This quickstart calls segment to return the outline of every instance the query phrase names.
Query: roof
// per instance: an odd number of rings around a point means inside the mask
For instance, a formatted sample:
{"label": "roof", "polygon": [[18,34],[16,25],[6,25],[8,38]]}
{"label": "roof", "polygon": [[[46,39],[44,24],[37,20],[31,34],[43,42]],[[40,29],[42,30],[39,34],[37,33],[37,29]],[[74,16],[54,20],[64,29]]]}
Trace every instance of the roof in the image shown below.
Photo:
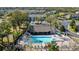
{"label": "roof", "polygon": [[29,14],[29,17],[46,17],[46,15],[44,14]]}
{"label": "roof", "polygon": [[51,29],[50,25],[46,24],[37,24],[39,25],[34,25],[33,28],[34,28],[34,32],[47,32],[51,31]]}

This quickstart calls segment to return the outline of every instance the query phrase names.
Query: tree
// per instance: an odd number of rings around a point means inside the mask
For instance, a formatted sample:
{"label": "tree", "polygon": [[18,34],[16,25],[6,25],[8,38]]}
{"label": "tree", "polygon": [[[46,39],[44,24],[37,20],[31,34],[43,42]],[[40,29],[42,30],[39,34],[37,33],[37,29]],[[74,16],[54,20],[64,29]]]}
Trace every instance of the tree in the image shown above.
{"label": "tree", "polygon": [[59,21],[57,20],[56,20],[53,25],[56,26],[54,27],[58,29],[60,25]]}
{"label": "tree", "polygon": [[5,22],[0,23],[0,35],[9,34],[10,32],[11,24],[7,22],[3,21]]}
{"label": "tree", "polygon": [[58,21],[55,16],[51,15],[50,14],[47,18],[46,16],[46,20],[49,24],[50,23],[51,28],[53,25],[54,28],[58,28],[60,25],[59,19]]}
{"label": "tree", "polygon": [[54,19],[53,20],[53,16],[47,16],[46,19],[47,22],[51,24],[49,25],[52,26],[52,23]]}
{"label": "tree", "polygon": [[50,47],[49,46],[49,51],[59,51],[59,45],[58,47],[55,41],[52,41]]}
{"label": "tree", "polygon": [[41,18],[38,16],[36,17],[35,18],[36,21],[40,21]]}
{"label": "tree", "polygon": [[9,18],[10,16],[9,20],[12,24],[12,25],[15,29],[18,25],[19,27],[19,29],[21,25],[27,23],[28,21],[28,13],[26,13],[22,11],[17,10],[8,15]]}
{"label": "tree", "polygon": [[64,31],[66,30],[64,26],[62,25],[60,28],[61,33],[62,32],[66,32]]}
{"label": "tree", "polygon": [[75,20],[72,20],[70,24],[70,25],[72,28],[76,25]]}
{"label": "tree", "polygon": [[71,30],[72,28],[74,32],[77,32],[77,28],[75,20],[72,20],[70,24]]}
{"label": "tree", "polygon": [[[0,38],[2,39],[0,39],[2,43],[1,44],[3,50],[5,48],[4,43],[4,41],[7,41],[5,42],[9,44],[10,42],[8,36],[8,34],[12,33],[10,32],[11,24],[9,22],[3,21],[4,22],[0,23]],[[6,40],[5,40],[2,38],[6,37]]]}
{"label": "tree", "polygon": [[[28,28],[29,24],[28,17],[28,13],[18,10],[15,10],[14,12],[7,14],[9,15],[5,16],[9,18],[6,20],[10,22],[12,26],[10,27],[13,29],[12,34],[15,36],[13,36],[15,40],[19,35],[21,35],[22,32],[23,32]],[[22,30],[23,31],[21,31],[21,30]]]}

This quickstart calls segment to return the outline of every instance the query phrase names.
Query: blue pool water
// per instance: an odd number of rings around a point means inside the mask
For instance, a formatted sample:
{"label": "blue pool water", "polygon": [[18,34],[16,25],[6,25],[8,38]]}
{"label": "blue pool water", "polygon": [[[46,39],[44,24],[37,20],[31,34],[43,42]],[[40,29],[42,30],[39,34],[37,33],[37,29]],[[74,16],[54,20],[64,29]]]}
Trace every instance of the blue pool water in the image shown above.
{"label": "blue pool water", "polygon": [[55,39],[49,36],[31,36],[32,43],[52,43],[50,42],[54,40]]}

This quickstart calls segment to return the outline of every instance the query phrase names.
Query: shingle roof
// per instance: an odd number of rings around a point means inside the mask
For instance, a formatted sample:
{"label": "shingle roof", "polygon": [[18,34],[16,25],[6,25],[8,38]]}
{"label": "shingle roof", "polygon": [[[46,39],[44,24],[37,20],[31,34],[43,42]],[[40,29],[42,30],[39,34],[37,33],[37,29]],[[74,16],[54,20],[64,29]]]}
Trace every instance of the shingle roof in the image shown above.
{"label": "shingle roof", "polygon": [[51,31],[51,29],[50,25],[46,24],[37,24],[39,25],[34,25],[33,27],[35,32],[47,32]]}

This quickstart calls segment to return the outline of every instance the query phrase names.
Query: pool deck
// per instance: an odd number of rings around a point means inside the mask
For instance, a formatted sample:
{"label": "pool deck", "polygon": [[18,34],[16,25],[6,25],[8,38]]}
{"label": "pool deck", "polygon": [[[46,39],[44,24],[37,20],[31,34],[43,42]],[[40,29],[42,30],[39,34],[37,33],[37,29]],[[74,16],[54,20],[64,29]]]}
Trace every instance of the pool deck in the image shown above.
{"label": "pool deck", "polygon": [[[59,35],[31,35],[36,37],[37,36],[37,37],[45,36],[45,37],[51,37],[61,41],[56,41],[57,45],[60,46],[60,51],[67,50],[67,51],[72,49],[70,49],[71,47],[70,47],[72,45],[72,43],[74,43],[73,45],[75,44],[72,39],[67,36],[61,35],[60,37]],[[32,43],[31,47],[32,46],[32,50],[31,51],[41,51],[42,50],[42,51],[48,51],[45,49],[45,46],[47,46],[47,44],[46,43]],[[27,50],[30,50],[29,48],[28,49],[26,48],[26,52]],[[26,44],[22,42],[19,43]],[[63,41],[62,41],[63,40]],[[71,44],[70,44],[71,43]]]}

